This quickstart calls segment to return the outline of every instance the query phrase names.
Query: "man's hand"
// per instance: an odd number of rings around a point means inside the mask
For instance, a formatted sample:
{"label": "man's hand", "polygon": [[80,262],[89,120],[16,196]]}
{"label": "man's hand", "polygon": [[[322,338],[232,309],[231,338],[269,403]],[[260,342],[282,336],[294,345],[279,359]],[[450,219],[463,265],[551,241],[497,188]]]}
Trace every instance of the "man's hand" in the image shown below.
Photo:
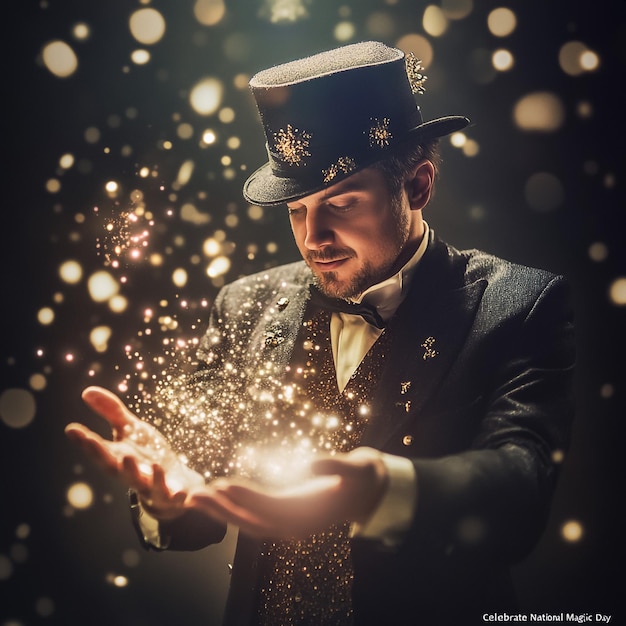
{"label": "man's hand", "polygon": [[105,439],[82,424],[74,423],[68,425],[65,430],[68,437],[77,443],[108,472],[119,478],[138,493],[142,504],[151,515],[160,519],[172,519],[182,514],[187,495],[190,490],[205,485],[202,476],[189,468],[179,460],[167,441],[154,427],[136,417],[117,396],[104,388],[90,387],[83,391],[82,398],[94,410],[108,421],[113,431],[113,441]]}
{"label": "man's hand", "polygon": [[365,522],[374,511],[384,494],[388,481],[386,468],[377,451],[369,448],[359,448],[351,452],[314,461],[311,469],[316,476],[297,486],[276,490],[262,488],[253,482],[240,479],[218,479],[206,487],[194,490],[189,497],[189,505],[222,522],[236,524],[244,533],[265,538],[284,538],[303,537],[326,528],[332,524],[347,521]]}

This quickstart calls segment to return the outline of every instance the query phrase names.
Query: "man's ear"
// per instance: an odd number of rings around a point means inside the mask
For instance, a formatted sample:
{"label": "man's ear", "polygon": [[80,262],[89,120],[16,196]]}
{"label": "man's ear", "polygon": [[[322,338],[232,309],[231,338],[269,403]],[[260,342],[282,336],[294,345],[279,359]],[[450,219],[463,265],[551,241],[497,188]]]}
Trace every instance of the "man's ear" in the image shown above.
{"label": "man's ear", "polygon": [[435,169],[433,163],[426,159],[416,165],[413,171],[407,178],[405,185],[411,210],[421,210],[427,205],[432,195],[435,176]]}

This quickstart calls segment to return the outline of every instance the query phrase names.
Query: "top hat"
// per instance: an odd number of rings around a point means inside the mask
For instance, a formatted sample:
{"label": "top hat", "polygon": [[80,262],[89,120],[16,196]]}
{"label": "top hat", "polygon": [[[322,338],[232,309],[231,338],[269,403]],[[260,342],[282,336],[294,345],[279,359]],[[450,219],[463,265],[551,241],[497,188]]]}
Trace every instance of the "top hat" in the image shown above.
{"label": "top hat", "polygon": [[269,161],[250,176],[244,185],[243,194],[247,201],[257,205],[270,206],[301,198],[336,183],[359,170],[383,159],[399,144],[409,138],[419,141],[437,138],[464,128],[470,121],[463,116],[447,116],[424,122],[414,94],[422,89],[421,67],[413,55],[406,57],[402,51],[377,42],[365,42],[345,46],[261,71],[249,81],[258,108],[266,138]]}

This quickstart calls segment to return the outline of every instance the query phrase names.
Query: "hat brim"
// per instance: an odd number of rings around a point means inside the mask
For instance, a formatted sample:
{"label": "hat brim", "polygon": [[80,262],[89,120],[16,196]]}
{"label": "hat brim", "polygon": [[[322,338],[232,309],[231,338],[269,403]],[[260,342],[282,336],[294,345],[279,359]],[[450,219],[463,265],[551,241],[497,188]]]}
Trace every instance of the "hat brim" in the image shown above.
{"label": "hat brim", "polygon": [[[335,184],[341,180],[383,159],[388,155],[393,153],[393,146],[369,161],[365,160],[361,162],[347,174],[334,178],[331,183],[307,183],[299,179],[279,176],[275,175],[269,162],[257,169],[246,181],[243,188],[243,195],[248,202],[261,206],[271,206],[278,205],[304,197]],[[404,139],[421,140],[428,140],[442,137],[461,130],[469,124],[469,119],[463,116],[447,116],[425,122],[407,132]]]}

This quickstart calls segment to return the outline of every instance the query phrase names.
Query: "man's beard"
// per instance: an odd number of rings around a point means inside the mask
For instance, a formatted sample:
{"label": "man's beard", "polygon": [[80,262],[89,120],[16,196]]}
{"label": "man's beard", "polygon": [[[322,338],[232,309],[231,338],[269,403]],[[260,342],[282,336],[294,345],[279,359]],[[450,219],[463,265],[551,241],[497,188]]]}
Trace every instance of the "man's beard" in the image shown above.
{"label": "man's beard", "polygon": [[321,292],[330,297],[348,299],[357,297],[370,286],[386,278],[385,274],[394,262],[390,262],[383,270],[379,269],[376,273],[372,268],[371,263],[366,263],[352,276],[348,282],[341,282],[338,277],[338,272],[333,271],[327,272],[314,273],[314,282]]}

